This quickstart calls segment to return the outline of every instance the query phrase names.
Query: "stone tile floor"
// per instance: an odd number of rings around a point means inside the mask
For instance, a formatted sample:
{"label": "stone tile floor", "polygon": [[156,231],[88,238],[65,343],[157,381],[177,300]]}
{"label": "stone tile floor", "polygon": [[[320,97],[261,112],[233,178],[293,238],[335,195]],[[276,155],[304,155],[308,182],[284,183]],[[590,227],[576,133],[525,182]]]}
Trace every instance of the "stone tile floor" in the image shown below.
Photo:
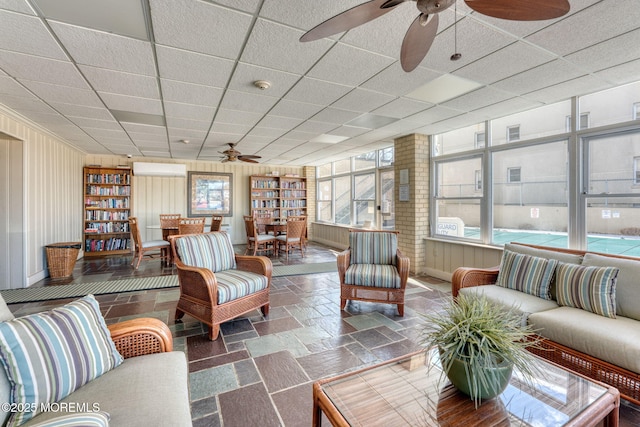
{"label": "stone tile floor", "polygon": [[[201,324],[188,316],[179,324],[172,319],[179,293],[177,289],[145,291],[97,296],[108,324],[134,317],[151,316],[165,321],[173,331],[175,349],[186,352],[189,363],[193,426],[309,426],[312,415],[312,383],[318,379],[363,367],[406,354],[418,348],[421,321],[419,313],[435,310],[449,298],[449,283],[430,277],[412,277],[407,291],[405,317],[398,317],[395,306],[369,303],[349,303],[346,311],[339,310],[339,284],[337,273],[304,275],[273,278],[270,315],[265,319],[258,310],[221,326],[221,338],[213,342],[209,341]],[[78,261],[72,278],[63,280],[43,280],[35,286],[174,274],[174,269],[161,265],[160,260],[144,261],[136,272],[131,268],[127,256]],[[291,254],[287,263],[284,257],[273,259],[274,265],[334,261],[337,250],[310,243],[305,259]],[[46,302],[9,305],[16,316],[40,311],[63,304],[70,300],[56,300]],[[621,409],[621,427],[640,426],[640,407],[624,403]],[[241,253],[245,248],[240,246],[235,249]]]}

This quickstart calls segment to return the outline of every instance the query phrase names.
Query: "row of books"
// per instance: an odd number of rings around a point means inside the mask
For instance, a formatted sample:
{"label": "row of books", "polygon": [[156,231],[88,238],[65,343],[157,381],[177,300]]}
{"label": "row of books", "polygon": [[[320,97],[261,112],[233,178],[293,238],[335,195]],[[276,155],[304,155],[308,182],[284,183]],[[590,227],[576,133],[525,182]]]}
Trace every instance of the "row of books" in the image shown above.
{"label": "row of books", "polygon": [[108,239],[85,239],[85,252],[111,251],[118,250],[125,250],[129,248],[130,240],[129,238],[112,238]]}
{"label": "row of books", "polygon": [[90,210],[85,211],[85,221],[127,221],[129,216],[129,211],[112,211]]}
{"label": "row of books", "polygon": [[302,198],[306,197],[306,190],[284,190],[281,192],[283,198]]}
{"label": "row of books", "polygon": [[281,207],[286,208],[295,208],[306,207],[306,200],[300,199],[294,199],[292,200],[282,200],[282,202]]}
{"label": "row of books", "polygon": [[129,209],[129,198],[120,199],[122,198],[115,198],[113,199],[105,199],[97,200],[87,199],[85,202],[85,206],[93,208],[101,208],[124,209]]}
{"label": "row of books", "polygon": [[129,226],[129,222],[120,222],[112,223],[86,223],[85,228],[85,233],[126,233],[130,232]]}
{"label": "row of books", "polygon": [[115,184],[126,185],[130,184],[130,174],[87,174],[86,179],[87,183],[104,184]]}
{"label": "row of books", "polygon": [[89,195],[110,196],[130,196],[130,186],[120,186],[106,187],[91,185],[87,185],[85,194]]}

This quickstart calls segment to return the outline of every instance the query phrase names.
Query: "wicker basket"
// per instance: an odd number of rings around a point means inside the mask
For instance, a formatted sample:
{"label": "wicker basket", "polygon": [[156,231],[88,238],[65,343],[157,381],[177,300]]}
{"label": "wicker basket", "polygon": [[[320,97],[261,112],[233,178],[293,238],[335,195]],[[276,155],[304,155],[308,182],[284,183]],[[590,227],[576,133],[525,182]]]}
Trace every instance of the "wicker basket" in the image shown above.
{"label": "wicker basket", "polygon": [[62,243],[57,243],[46,246],[47,261],[50,275],[51,278],[62,278],[71,276],[76,262],[79,251],[81,247],[81,243],[77,242],[64,242]]}

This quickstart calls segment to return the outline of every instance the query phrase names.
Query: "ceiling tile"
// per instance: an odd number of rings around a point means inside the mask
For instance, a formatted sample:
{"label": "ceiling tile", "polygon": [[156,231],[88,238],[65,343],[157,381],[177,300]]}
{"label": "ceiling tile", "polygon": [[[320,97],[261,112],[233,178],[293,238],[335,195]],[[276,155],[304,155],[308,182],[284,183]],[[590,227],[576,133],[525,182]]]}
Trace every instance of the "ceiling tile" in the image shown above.
{"label": "ceiling tile", "polygon": [[323,39],[312,43],[300,43],[299,39],[304,32],[262,19],[258,19],[250,36],[241,58],[242,62],[297,74],[303,74],[331,47],[332,42]]}
{"label": "ceiling tile", "polygon": [[385,93],[397,96],[403,96],[409,93],[428,82],[440,76],[440,74],[423,67],[419,67],[410,73],[406,73],[401,67],[400,63],[398,61],[371,78],[361,86],[378,92]]}
{"label": "ceiling tile", "polygon": [[151,43],[145,41],[57,22],[51,22],[50,25],[76,63],[86,65],[151,76],[155,76],[156,70]]}
{"label": "ceiling tile", "polygon": [[290,129],[295,128],[304,121],[302,119],[270,115],[266,115],[258,124],[258,126],[270,128],[281,129]]}
{"label": "ceiling tile", "polygon": [[31,15],[35,14],[29,4],[24,0],[2,0],[0,3],[0,9],[4,9],[18,12]]}
{"label": "ceiling tile", "polygon": [[66,87],[45,83],[25,81],[22,83],[39,97],[48,102],[56,102],[74,104],[92,107],[103,107],[103,104],[94,92],[90,90],[70,87]]}
{"label": "ceiling tile", "polygon": [[[154,34],[156,42],[160,44],[235,60],[239,55],[252,19],[250,15],[221,6],[201,1],[177,0],[150,0],[151,16],[154,27]],[[221,37],[216,35],[225,35]]]}
{"label": "ceiling tile", "polygon": [[360,115],[360,113],[329,107],[321,111],[313,117],[314,122],[315,121],[325,122],[329,123],[342,124],[354,119]]}
{"label": "ceiling tile", "polygon": [[2,40],[1,45],[2,49],[56,59],[63,60],[68,59],[64,52],[39,18],[20,14],[3,10],[0,10],[0,28],[2,28]]}
{"label": "ceiling tile", "polygon": [[428,103],[406,98],[398,98],[372,111],[373,114],[398,118],[403,118],[427,109],[433,106],[433,104]]}
{"label": "ceiling tile", "polygon": [[326,81],[304,77],[286,94],[285,98],[297,101],[311,103],[319,105],[327,105],[332,103],[343,96],[354,88],[354,86],[341,85]]}
{"label": "ceiling tile", "polygon": [[613,67],[605,69],[599,72],[594,73],[594,75],[618,85],[634,82],[640,74],[640,60],[636,60]]}
{"label": "ceiling tile", "polygon": [[112,120],[113,117],[107,108],[97,108],[77,105],[73,104],[55,103],[50,103],[50,105],[60,113],[70,117],[82,117],[103,120]]}
{"label": "ceiling tile", "polygon": [[233,62],[228,60],[172,48],[157,46],[157,53],[159,72],[161,78],[210,86],[225,87],[234,66]]}
{"label": "ceiling tile", "polygon": [[189,104],[194,104],[204,106],[214,107],[218,105],[222,97],[223,89],[214,87],[176,81],[174,80],[161,79],[161,83],[162,95],[165,102],[170,101]]}
{"label": "ceiling tile", "polygon": [[[234,71],[233,76],[228,87],[234,90],[250,93],[258,93],[262,92],[271,96],[281,97],[287,93],[290,89],[301,77],[300,75],[275,70],[243,63],[239,63],[237,67]],[[271,87],[265,90],[258,89],[253,83],[258,80],[265,80],[271,83]]]}
{"label": "ceiling tile", "polygon": [[178,128],[183,129],[191,129],[201,131],[208,131],[211,125],[211,121],[205,121],[197,120],[167,116],[166,120],[167,122],[167,126],[174,129]]}
{"label": "ceiling tile", "polygon": [[82,76],[71,62],[51,59],[37,56],[20,54],[8,51],[0,50],[0,67],[15,78],[40,82],[48,83],[85,89],[90,89]]}
{"label": "ceiling tile", "polygon": [[638,46],[640,39],[640,30],[636,30],[602,42],[590,47],[566,56],[565,59],[582,68],[589,71],[596,71],[638,59],[640,59],[640,49]]}
{"label": "ceiling tile", "polygon": [[109,93],[103,92],[99,92],[100,96],[109,109],[114,110],[128,111],[138,113],[157,115],[161,115],[163,114],[161,101],[154,99],[149,99]]}
{"label": "ceiling tile", "polygon": [[269,113],[271,115],[287,117],[299,119],[308,119],[320,111],[323,107],[319,105],[299,102],[288,100],[280,100]]}
{"label": "ceiling tile", "polygon": [[515,94],[520,93],[526,93],[566,81],[570,80],[586,73],[566,61],[560,60],[550,62],[494,83],[493,87],[501,90],[508,91]]}
{"label": "ceiling tile", "polygon": [[145,76],[117,71],[80,65],[79,68],[96,91],[101,92],[106,92],[144,98],[159,99],[159,89],[156,77]]}
{"label": "ceiling tile", "polygon": [[394,100],[394,96],[389,95],[364,89],[357,88],[332,104],[332,107],[346,110],[362,112],[368,112],[373,110]]}
{"label": "ceiling tile", "polygon": [[214,116],[216,110],[215,108],[198,105],[170,102],[164,101],[165,113],[168,117],[181,118],[211,122]]}
{"label": "ceiling tile", "polygon": [[215,121],[221,123],[231,123],[242,124],[252,126],[259,122],[264,115],[263,114],[237,110],[222,109],[218,109],[215,117]]}
{"label": "ceiling tile", "polygon": [[274,97],[257,95],[252,95],[247,93],[229,90],[225,94],[221,103],[221,108],[260,113],[265,113],[271,109],[276,102],[278,102],[278,98]]}

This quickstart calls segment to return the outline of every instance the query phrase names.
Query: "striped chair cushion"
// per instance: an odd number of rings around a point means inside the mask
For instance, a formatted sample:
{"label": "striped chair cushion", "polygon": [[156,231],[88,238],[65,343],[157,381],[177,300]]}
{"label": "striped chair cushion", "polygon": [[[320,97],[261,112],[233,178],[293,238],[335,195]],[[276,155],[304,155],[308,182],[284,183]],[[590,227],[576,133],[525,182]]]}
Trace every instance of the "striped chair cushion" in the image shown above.
{"label": "striped chair cushion", "polygon": [[351,250],[350,261],[351,264],[379,264],[396,265],[397,239],[397,234],[393,233],[375,232],[350,232],[350,246]]}
{"label": "striped chair cushion", "polygon": [[176,240],[176,248],[181,261],[186,265],[190,266],[207,268],[215,273],[221,271],[236,268],[235,255],[234,250],[229,235],[225,232],[212,232],[185,236]]}
{"label": "striped chair cushion", "polygon": [[35,416],[45,404],[59,401],[80,387],[122,363],[123,359],[116,349],[100,311],[98,303],[91,294],[81,299],[43,313],[39,313],[0,323],[0,358],[11,384],[11,401],[34,411],[12,412],[6,425],[13,426],[20,425]]}
{"label": "striped chair cushion", "polygon": [[254,293],[266,289],[268,285],[268,280],[266,276],[246,271],[238,270],[227,270],[215,274],[218,285],[218,304],[223,304],[228,302]]}
{"label": "striped chair cushion", "polygon": [[401,282],[399,274],[395,266],[391,265],[367,264],[352,264],[347,269],[345,273],[345,284],[352,285],[377,287],[378,288],[392,288],[397,289],[401,287]]}
{"label": "striped chair cushion", "polygon": [[611,318],[616,318],[616,301],[615,292],[618,269],[614,267],[597,267],[560,263],[557,269],[557,297],[559,305],[578,308]]}
{"label": "striped chair cushion", "polygon": [[553,277],[558,261],[553,259],[547,259],[524,254],[515,253],[508,250],[504,250],[497,279],[496,284],[500,286],[516,290],[548,300],[552,300],[550,289],[551,281]]}

